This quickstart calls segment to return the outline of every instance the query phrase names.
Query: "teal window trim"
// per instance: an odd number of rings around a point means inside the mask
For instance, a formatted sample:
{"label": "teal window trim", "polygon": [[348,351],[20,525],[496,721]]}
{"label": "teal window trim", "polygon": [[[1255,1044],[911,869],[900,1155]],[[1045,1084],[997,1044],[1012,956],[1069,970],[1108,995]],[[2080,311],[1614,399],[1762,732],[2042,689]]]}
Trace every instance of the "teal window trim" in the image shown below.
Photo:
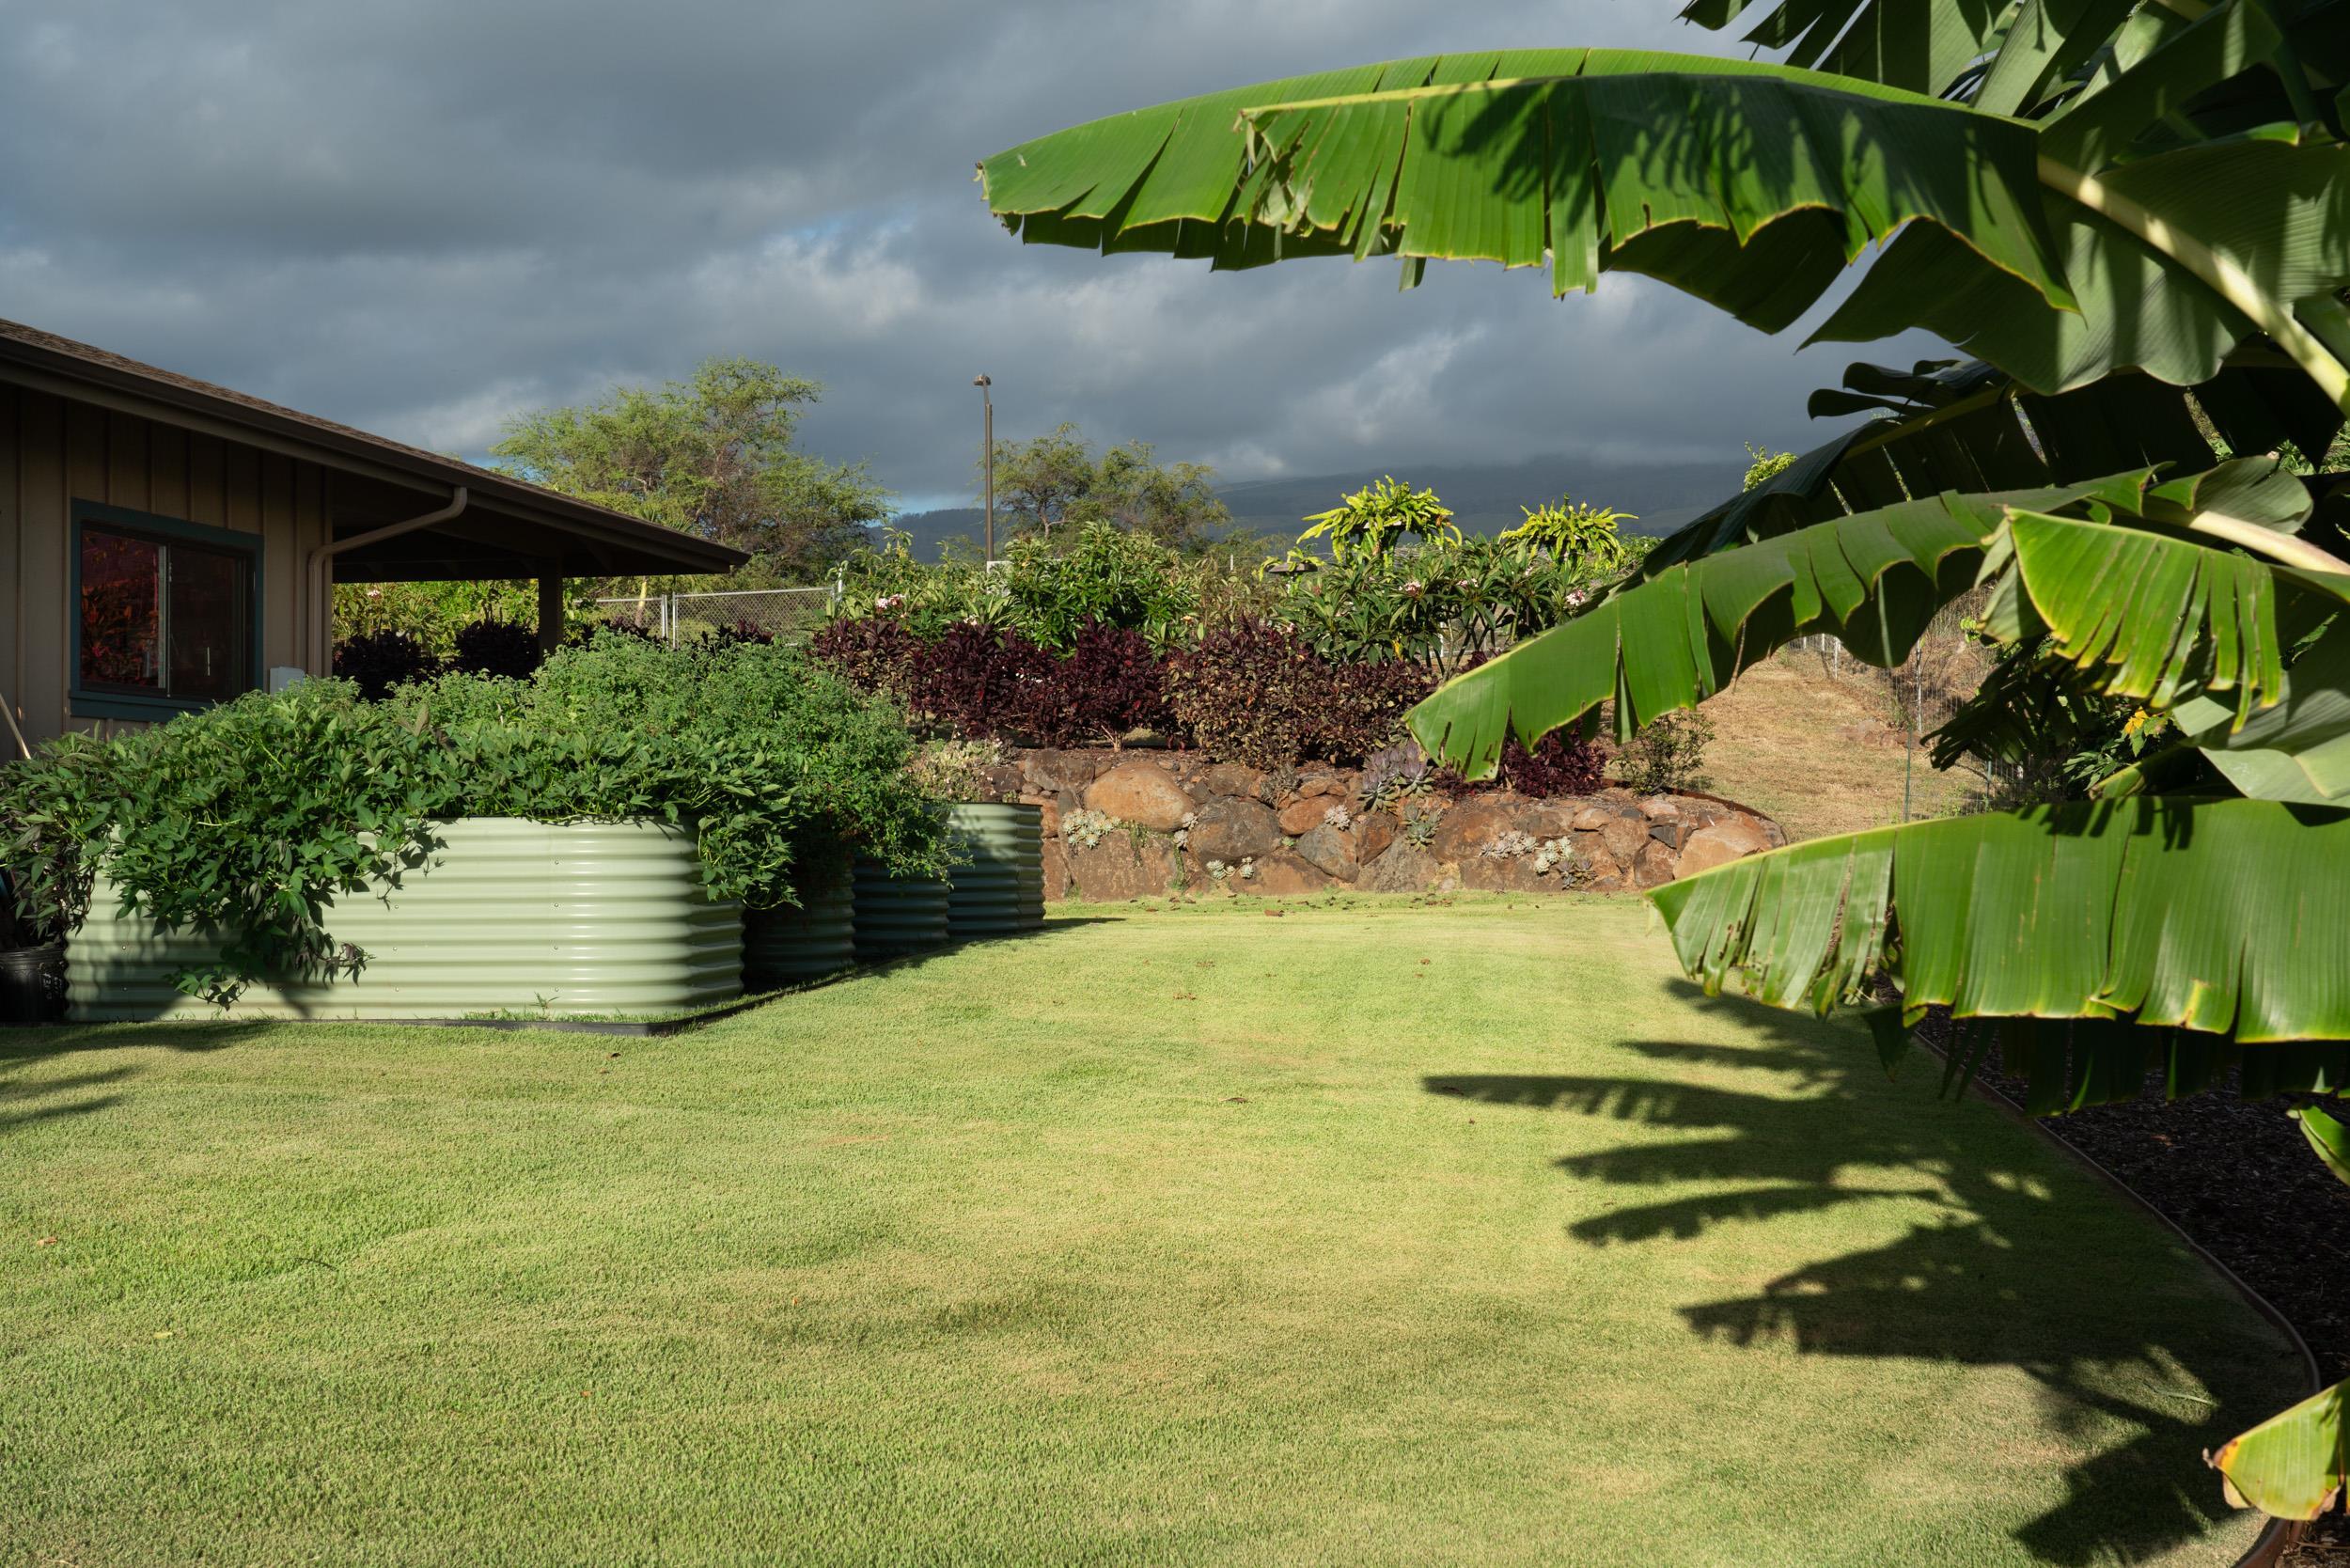
{"label": "teal window trim", "polygon": [[212,526],[76,497],[70,503],[69,575],[69,701],[72,715],[155,721],[213,706],[215,698],[181,698],[86,689],[82,682],[82,593],[81,572],[83,535],[86,523],[168,544],[176,539],[238,556],[247,564],[251,618],[249,691],[263,685],[263,540],[260,534]]}

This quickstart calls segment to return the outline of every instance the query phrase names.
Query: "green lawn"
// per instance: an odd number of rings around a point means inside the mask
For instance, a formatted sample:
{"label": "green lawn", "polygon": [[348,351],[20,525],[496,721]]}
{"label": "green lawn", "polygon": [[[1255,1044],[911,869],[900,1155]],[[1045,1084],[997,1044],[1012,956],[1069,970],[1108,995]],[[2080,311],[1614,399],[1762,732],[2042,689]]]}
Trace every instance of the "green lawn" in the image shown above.
{"label": "green lawn", "polygon": [[1986,1105],[1935,1103],[1922,1071],[1888,1087],[1859,1031],[1695,998],[1636,902],[1353,900],[1338,904],[1073,910],[1039,937],[961,950],[803,995],[671,1040],[306,1026],[133,1027],[0,1036],[0,1555],[38,1564],[993,1562],[1798,1565],[2232,1560],[2253,1525],[2222,1510],[2199,1450],[2301,1390],[2282,1343],[2154,1227]]}

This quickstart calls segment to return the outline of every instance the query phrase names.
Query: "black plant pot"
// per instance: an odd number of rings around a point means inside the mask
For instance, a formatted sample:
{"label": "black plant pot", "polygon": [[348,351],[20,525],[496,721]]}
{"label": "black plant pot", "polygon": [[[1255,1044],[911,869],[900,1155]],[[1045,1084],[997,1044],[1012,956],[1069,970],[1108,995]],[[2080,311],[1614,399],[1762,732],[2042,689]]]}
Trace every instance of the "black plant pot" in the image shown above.
{"label": "black plant pot", "polygon": [[67,982],[64,943],[54,942],[34,947],[0,951],[0,1024],[39,1024],[62,1020]]}

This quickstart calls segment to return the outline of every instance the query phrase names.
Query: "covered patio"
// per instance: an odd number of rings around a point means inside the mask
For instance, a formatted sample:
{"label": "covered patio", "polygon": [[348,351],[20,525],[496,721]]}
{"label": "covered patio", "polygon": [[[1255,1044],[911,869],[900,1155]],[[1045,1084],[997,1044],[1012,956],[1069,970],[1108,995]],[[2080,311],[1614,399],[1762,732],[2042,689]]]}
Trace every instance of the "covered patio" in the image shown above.
{"label": "covered patio", "polygon": [[103,720],[155,720],[299,673],[331,672],[335,583],[537,580],[542,649],[560,639],[566,577],[724,573],[747,558],[738,551],[441,454],[424,450],[19,323],[0,321],[0,611],[12,612],[13,635],[0,636],[0,698],[32,740]]}

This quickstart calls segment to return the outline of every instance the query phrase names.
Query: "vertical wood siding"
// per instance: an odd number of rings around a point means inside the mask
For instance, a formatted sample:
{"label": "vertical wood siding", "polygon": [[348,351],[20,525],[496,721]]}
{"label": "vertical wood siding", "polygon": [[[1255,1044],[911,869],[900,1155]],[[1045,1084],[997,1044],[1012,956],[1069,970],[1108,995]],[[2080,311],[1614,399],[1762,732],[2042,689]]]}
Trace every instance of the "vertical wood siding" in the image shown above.
{"label": "vertical wood siding", "polygon": [[70,705],[72,616],[70,594],[70,502],[84,499],[258,536],[261,541],[262,664],[323,670],[325,650],[305,646],[310,591],[303,561],[326,537],[326,478],[316,464],[42,392],[0,384],[0,605],[12,624],[0,638],[0,692],[34,742],[61,732],[125,723],[73,716]]}

